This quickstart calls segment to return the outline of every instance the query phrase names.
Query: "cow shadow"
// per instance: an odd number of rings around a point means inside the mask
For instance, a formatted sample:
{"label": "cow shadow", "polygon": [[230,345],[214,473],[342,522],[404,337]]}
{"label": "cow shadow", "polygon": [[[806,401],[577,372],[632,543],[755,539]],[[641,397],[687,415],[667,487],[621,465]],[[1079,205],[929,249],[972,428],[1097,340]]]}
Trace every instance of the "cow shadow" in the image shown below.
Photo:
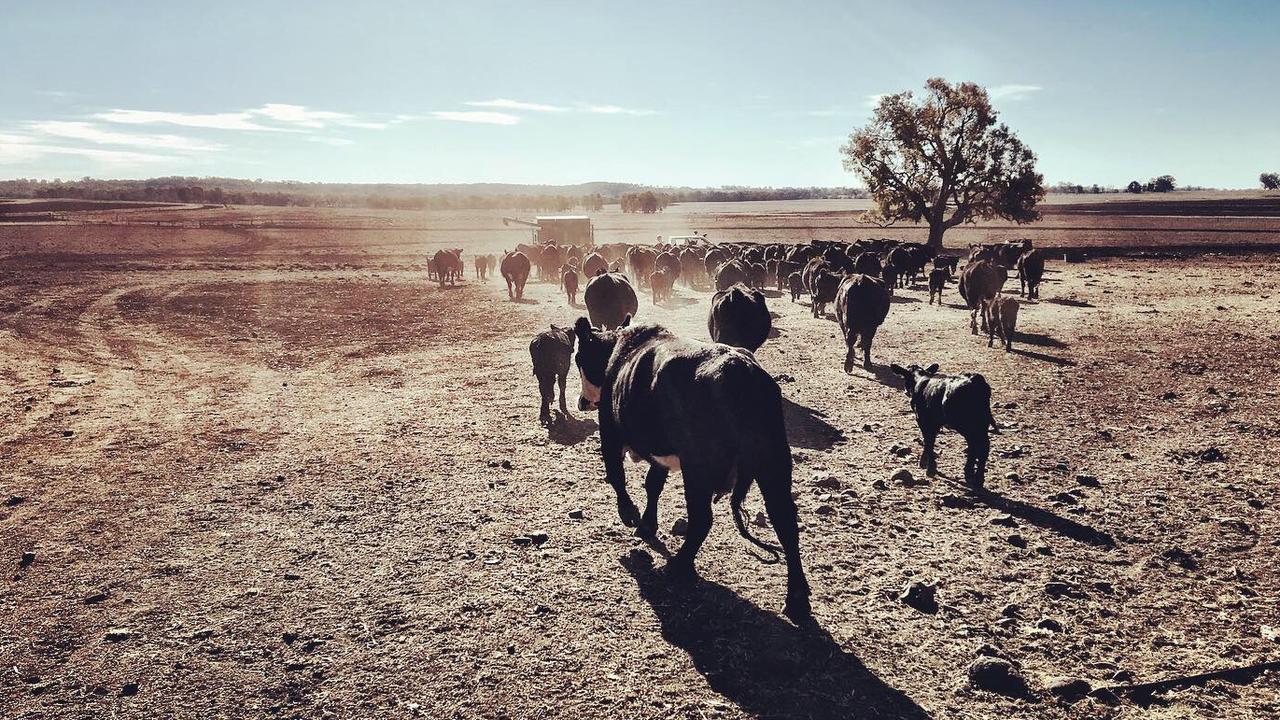
{"label": "cow shadow", "polygon": [[895,390],[903,390],[903,381],[901,377],[893,373],[889,365],[885,365],[873,363],[870,369],[863,368],[859,362],[854,368],[855,372],[849,375],[849,377],[869,378],[874,380],[880,384]]}
{"label": "cow shadow", "polygon": [[1078,363],[1068,358],[1062,357],[1020,348],[1015,345],[1010,351],[1011,353],[1046,362],[1063,367],[1074,367]]}
{"label": "cow shadow", "polygon": [[903,295],[899,293],[896,293],[890,297],[890,303],[895,304],[917,303],[922,302],[917,298]]}
{"label": "cow shadow", "polygon": [[[1002,495],[988,488],[973,488],[954,479],[953,482],[964,489],[978,502],[990,508],[1001,511],[1035,526],[1060,534],[1076,541],[1096,547],[1111,548],[1116,546],[1114,538],[1109,534],[1052,512]],[[939,477],[948,478],[940,473]]]}
{"label": "cow shadow", "polygon": [[527,305],[535,305],[539,304],[539,300],[528,298],[510,298],[511,302],[518,304]]}
{"label": "cow shadow", "polygon": [[772,325],[767,336],[768,339],[775,339],[782,336],[783,334],[779,328]]}
{"label": "cow shadow", "polygon": [[593,435],[598,428],[597,422],[590,418],[577,419],[568,414],[562,414],[557,409],[555,422],[548,429],[548,436],[550,440],[560,445],[571,446],[579,444]]}
{"label": "cow shadow", "polygon": [[1067,298],[1050,298],[1046,299],[1040,299],[1041,302],[1049,303],[1071,307],[1090,308],[1096,307],[1091,303],[1086,301]]}
{"label": "cow shadow", "polygon": [[692,298],[673,295],[663,302],[658,304],[659,307],[671,309],[676,309],[699,303],[698,298]]}
{"label": "cow shadow", "polygon": [[794,447],[816,450],[829,450],[837,444],[845,442],[847,438],[843,432],[825,420],[825,414],[794,402],[784,396],[782,400],[785,423],[789,442]]}
{"label": "cow shadow", "polygon": [[1046,334],[1040,333],[1030,333],[1016,330],[1014,340],[1017,342],[1038,347],[1059,348],[1068,348],[1067,344]]}
{"label": "cow shadow", "polygon": [[685,653],[711,689],[750,716],[773,718],[854,717],[888,717],[925,720],[929,715],[904,693],[887,684],[815,622],[798,627],[771,612],[767,612],[721,584],[702,579],[692,583],[673,583],[653,566],[652,556],[637,550],[619,561],[634,579],[641,597],[651,606],[665,640]]}

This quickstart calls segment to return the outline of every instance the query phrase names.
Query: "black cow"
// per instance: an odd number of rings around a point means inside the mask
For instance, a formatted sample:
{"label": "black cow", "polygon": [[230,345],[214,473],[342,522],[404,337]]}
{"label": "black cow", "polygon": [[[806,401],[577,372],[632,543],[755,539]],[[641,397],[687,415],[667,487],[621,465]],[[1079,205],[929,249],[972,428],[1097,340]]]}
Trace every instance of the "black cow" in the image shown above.
{"label": "black cow", "polygon": [[[658,526],[658,499],[671,470],[682,472],[688,519],[686,541],[667,566],[673,575],[694,575],[694,558],[712,526],[712,500],[730,492],[730,505],[738,533],[755,545],[785,555],[788,571],[785,613],[792,618],[808,618],[810,590],[800,560],[796,506],[791,496],[792,462],[778,385],[749,352],[737,348],[679,338],[659,325],[640,325],[613,332],[594,329],[584,317],[574,325],[579,342],[576,358],[582,381],[581,410],[597,409],[605,477],[616,493],[619,516],[626,526],[636,526],[638,536],[654,537]],[[776,548],[752,536],[743,519],[742,503],[753,482],[758,484],[781,547]],[[642,517],[626,491],[624,453],[650,464],[645,481],[647,504]]]}
{"label": "black cow", "polygon": [[435,265],[437,279],[442,288],[447,280],[451,286],[455,286],[457,281],[463,277],[463,266],[461,258],[462,249],[438,250],[432,259]]}
{"label": "black cow", "polygon": [[568,328],[561,328],[552,324],[550,330],[539,333],[531,342],[529,347],[533,368],[533,373],[537,380],[540,393],[540,408],[539,419],[544,426],[552,423],[550,405],[555,395],[555,385],[558,380],[560,393],[559,406],[562,417],[567,415],[565,386],[573,352],[575,336]]}
{"label": "black cow", "polygon": [[735,284],[748,282],[749,272],[745,263],[738,259],[734,259],[724,263],[715,270],[715,285],[717,291],[724,291]]}
{"label": "black cow", "polygon": [[523,290],[528,278],[531,268],[530,259],[522,252],[517,251],[504,254],[500,264],[500,271],[507,284],[509,299],[523,298]]}
{"label": "black cow", "polygon": [[812,315],[816,318],[823,317],[826,305],[836,299],[836,294],[844,275],[833,271],[828,266],[824,265],[814,268],[812,259],[804,274],[806,289],[810,293]]}
{"label": "black cow", "polygon": [[715,293],[712,299],[708,319],[708,332],[713,341],[746,349],[754,352],[765,342],[772,328],[771,317],[762,292],[737,284],[724,291]]}
{"label": "black cow", "polygon": [[857,347],[861,347],[863,354],[863,368],[871,368],[870,349],[876,332],[887,316],[890,306],[890,297],[884,281],[862,274],[845,276],[836,293],[836,316],[846,343],[847,349],[844,367],[846,373],[852,373]]}
{"label": "black cow", "polygon": [[1020,278],[1020,294],[1025,293],[1027,298],[1038,298],[1040,285],[1044,274],[1045,262],[1043,254],[1037,249],[1031,249],[1020,255],[1017,261],[1017,267]]}
{"label": "black cow", "polygon": [[932,304],[936,294],[939,306],[942,304],[942,295],[946,284],[950,277],[950,272],[945,265],[941,267],[934,267],[930,272],[928,278],[930,295],[928,304]]}
{"label": "black cow", "polygon": [[608,271],[609,265],[608,261],[601,255],[597,253],[591,253],[583,258],[581,266],[584,276],[590,279],[601,273]]}
{"label": "black cow", "polygon": [[636,293],[626,276],[620,273],[606,272],[591,278],[584,291],[584,299],[591,322],[595,325],[609,329],[613,329],[621,326],[624,318],[634,316],[638,309],[638,301]]}
{"label": "black cow", "polygon": [[787,279],[792,302],[797,302],[804,289],[803,280],[801,273],[796,271],[790,273]]}
{"label": "black cow", "polygon": [[881,263],[879,257],[873,252],[865,251],[859,253],[854,260],[854,272],[864,274],[873,277],[879,277],[882,269]]}
{"label": "black cow", "polygon": [[577,269],[571,265],[565,264],[561,270],[561,284],[566,294],[568,302],[571,306],[576,305],[577,299],[577,294],[580,281]]}
{"label": "black cow", "polygon": [[974,487],[983,487],[990,446],[989,432],[998,432],[990,407],[991,389],[982,375],[974,373],[949,376],[937,373],[939,365],[935,364],[923,369],[915,364],[905,368],[893,363],[890,370],[903,378],[904,388],[911,399],[911,405],[923,437],[923,450],[919,464],[931,476],[936,474],[935,440],[943,427],[954,429],[966,440],[966,462],[964,472],[966,482]]}

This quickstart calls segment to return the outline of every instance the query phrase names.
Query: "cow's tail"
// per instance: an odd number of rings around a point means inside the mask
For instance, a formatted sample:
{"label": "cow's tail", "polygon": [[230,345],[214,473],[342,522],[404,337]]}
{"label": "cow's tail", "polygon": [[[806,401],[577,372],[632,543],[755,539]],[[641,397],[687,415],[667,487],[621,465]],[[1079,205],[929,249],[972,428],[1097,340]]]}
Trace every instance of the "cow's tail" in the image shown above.
{"label": "cow's tail", "polygon": [[742,504],[751,486],[755,480],[754,475],[750,472],[745,472],[740,468],[737,480],[731,495],[730,504],[735,525],[740,535],[754,545],[772,554],[773,558],[771,562],[778,562],[782,548],[759,539],[750,532],[745,521]]}

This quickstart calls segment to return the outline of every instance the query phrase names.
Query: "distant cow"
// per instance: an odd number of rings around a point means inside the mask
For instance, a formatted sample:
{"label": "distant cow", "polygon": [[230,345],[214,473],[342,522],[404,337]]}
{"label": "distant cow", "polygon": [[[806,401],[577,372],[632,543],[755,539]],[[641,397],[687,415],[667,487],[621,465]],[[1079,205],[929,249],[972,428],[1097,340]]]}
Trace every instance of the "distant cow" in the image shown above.
{"label": "distant cow", "polygon": [[964,474],[967,483],[975,487],[983,486],[990,447],[989,430],[998,431],[990,407],[991,389],[982,375],[970,373],[953,376],[937,374],[938,365],[934,364],[924,369],[914,364],[906,368],[893,363],[890,370],[903,378],[904,388],[911,399],[911,406],[923,437],[923,450],[919,464],[931,476],[937,473],[936,462],[935,441],[940,430],[945,427],[957,431],[966,441],[966,460]]}
{"label": "distant cow", "polygon": [[735,284],[748,282],[749,274],[747,266],[741,260],[733,259],[719,266],[715,273],[715,284],[717,292],[726,290]]}
{"label": "distant cow", "polygon": [[792,303],[797,302],[804,289],[802,276],[799,271],[793,271],[788,275],[787,279],[788,287],[791,295]]}
{"label": "distant cow", "polygon": [[608,262],[602,255],[595,253],[591,253],[583,258],[581,266],[583,274],[588,280],[601,273],[609,271]]}
{"label": "distant cow", "polygon": [[473,260],[475,277],[479,279],[487,279],[486,276],[488,268],[486,257],[482,255],[476,255]]}
{"label": "distant cow", "polygon": [[627,252],[627,260],[632,276],[636,277],[638,282],[644,282],[654,270],[656,254],[652,249],[639,246],[633,246]]}
{"label": "distant cow", "polygon": [[754,351],[764,344],[772,328],[771,317],[762,292],[737,284],[724,291],[718,292],[713,296],[708,317],[708,332],[713,341]]}
{"label": "distant cow", "polygon": [[856,348],[860,347],[863,355],[863,368],[871,368],[870,350],[876,331],[886,318],[890,308],[890,297],[883,281],[860,273],[844,277],[836,293],[836,317],[845,340],[847,349],[844,367],[846,373],[851,373],[856,357]]}
{"label": "distant cow", "polygon": [[447,281],[453,287],[462,276],[463,268],[461,257],[461,249],[452,249],[446,250],[442,249],[436,252],[432,259],[436,269],[437,278],[442,288]]}
{"label": "distant cow", "polygon": [[649,282],[653,303],[656,305],[670,300],[675,278],[668,270],[664,268],[651,273],[649,277]]}
{"label": "distant cow", "polygon": [[929,289],[929,304],[932,304],[936,294],[938,305],[942,305],[942,295],[950,275],[949,270],[944,266],[942,267],[936,267],[931,270],[928,277]]}
{"label": "distant cow", "polygon": [[992,260],[980,260],[966,265],[960,274],[958,291],[970,309],[971,321],[971,334],[978,334],[978,315],[981,314],[983,332],[988,330],[987,301],[999,293],[1007,279],[1007,270]]}
{"label": "distant cow", "polygon": [[808,278],[807,289],[810,295],[812,316],[819,319],[824,316],[827,303],[835,301],[840,283],[846,276],[823,267],[813,272]]}
{"label": "distant cow", "polygon": [[[682,472],[688,525],[684,544],[667,564],[672,576],[694,575],[694,559],[712,527],[712,499],[730,493],[730,506],[738,533],[753,544],[785,555],[788,573],[785,613],[796,620],[810,616],[810,590],[801,564],[796,506],[792,498],[792,462],[778,385],[750,354],[742,349],[678,338],[658,325],[641,325],[614,332],[595,330],[584,317],[574,327],[580,344],[575,358],[583,381],[579,409],[598,409],[601,453],[608,482],[616,493],[619,516],[626,526],[635,526],[643,538],[657,535],[659,497],[671,470]],[[753,482],[758,485],[781,548],[776,548],[752,536],[743,519],[742,503]],[[627,492],[623,455],[650,463],[645,482],[647,504],[642,517]]]}
{"label": "distant cow", "polygon": [[518,251],[505,254],[501,260],[500,271],[507,284],[509,299],[519,299],[523,297],[523,290],[529,276],[531,268],[530,260],[524,253]]}
{"label": "distant cow", "polygon": [[752,288],[758,289],[762,289],[766,286],[768,276],[767,265],[760,263],[752,263],[747,266],[747,285]]}
{"label": "distant cow", "polygon": [[571,265],[565,264],[561,270],[561,283],[566,295],[568,302],[571,306],[576,305],[577,301],[577,294],[579,286],[579,275],[577,269]]}
{"label": "distant cow", "polygon": [[533,368],[533,373],[537,380],[540,393],[540,407],[539,420],[544,425],[550,425],[552,421],[550,406],[555,394],[555,385],[558,381],[560,394],[559,407],[562,415],[567,415],[565,386],[573,352],[575,336],[569,328],[561,328],[552,324],[550,330],[539,333],[530,344],[530,352]]}
{"label": "distant cow", "polygon": [[654,265],[655,270],[664,270],[670,275],[673,285],[680,276],[682,269],[682,263],[678,254],[669,251],[660,254],[655,258]]}
{"label": "distant cow", "polygon": [[1028,298],[1039,298],[1039,287],[1043,277],[1045,266],[1044,256],[1039,249],[1031,249],[1020,255],[1017,261],[1017,267],[1020,278],[1020,294],[1025,293]]}
{"label": "distant cow", "polygon": [[873,252],[865,251],[859,253],[854,259],[854,272],[859,273],[873,277],[879,277],[881,273],[882,267],[879,257]]}
{"label": "distant cow", "polygon": [[885,284],[888,291],[892,297],[895,288],[898,282],[899,274],[898,269],[893,265],[889,263],[885,263],[881,268],[880,277]]}
{"label": "distant cow", "polygon": [[636,293],[628,279],[623,274],[606,272],[589,279],[584,292],[584,299],[592,325],[612,329],[622,326],[624,318],[635,315],[638,310],[638,301]]}
{"label": "distant cow", "polygon": [[1019,301],[1012,297],[998,294],[989,300],[987,304],[988,322],[988,348],[993,345],[994,338],[998,335],[1003,343],[1006,352],[1011,350],[1012,340],[1016,331],[1016,324],[1019,307]]}

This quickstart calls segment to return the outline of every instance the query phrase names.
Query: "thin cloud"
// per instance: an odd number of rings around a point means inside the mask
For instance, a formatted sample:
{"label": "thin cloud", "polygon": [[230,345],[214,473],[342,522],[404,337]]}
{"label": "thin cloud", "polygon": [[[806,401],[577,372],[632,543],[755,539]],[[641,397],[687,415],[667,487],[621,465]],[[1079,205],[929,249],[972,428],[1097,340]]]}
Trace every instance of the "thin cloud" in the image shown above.
{"label": "thin cloud", "polygon": [[598,114],[619,115],[644,116],[649,116],[659,114],[655,111],[651,110],[626,108],[614,105],[592,105],[585,108],[587,112]]}
{"label": "thin cloud", "polygon": [[113,123],[137,125],[146,124],[167,124],[187,127],[226,130],[272,131],[283,129],[266,126],[253,121],[251,113],[247,112],[215,113],[209,114],[121,109],[114,109],[109,111],[93,114],[95,119]]}
{"label": "thin cloud", "polygon": [[507,113],[482,111],[434,111],[429,116],[439,119],[458,122],[500,125],[514,125],[519,123],[521,119],[519,116]]}
{"label": "thin cloud", "polygon": [[867,95],[864,103],[867,108],[873,109],[877,107],[883,98],[889,95],[889,93],[880,93],[876,94]]}
{"label": "thin cloud", "polygon": [[31,131],[40,135],[62,139],[80,140],[96,144],[141,147],[194,152],[208,152],[222,150],[224,146],[175,135],[165,134],[133,134],[116,132],[104,129],[92,123],[71,121],[41,121],[28,123],[26,127]]}
{"label": "thin cloud", "polygon": [[991,99],[1022,99],[1033,93],[1041,91],[1043,88],[1035,85],[1017,84],[1005,84],[991,87],[987,89],[988,94]]}
{"label": "thin cloud", "polygon": [[10,164],[30,162],[49,155],[64,155],[77,156],[111,164],[131,164],[169,161],[177,158],[149,153],[45,144],[30,136],[0,134],[0,163]]}
{"label": "thin cloud", "polygon": [[336,147],[347,146],[355,144],[352,140],[346,138],[334,137],[310,136],[306,140],[313,142],[324,144]]}
{"label": "thin cloud", "polygon": [[519,110],[537,112],[565,112],[570,108],[546,104],[520,101],[504,98],[497,98],[492,100],[465,102],[467,106],[475,107],[496,108],[510,110]]}

